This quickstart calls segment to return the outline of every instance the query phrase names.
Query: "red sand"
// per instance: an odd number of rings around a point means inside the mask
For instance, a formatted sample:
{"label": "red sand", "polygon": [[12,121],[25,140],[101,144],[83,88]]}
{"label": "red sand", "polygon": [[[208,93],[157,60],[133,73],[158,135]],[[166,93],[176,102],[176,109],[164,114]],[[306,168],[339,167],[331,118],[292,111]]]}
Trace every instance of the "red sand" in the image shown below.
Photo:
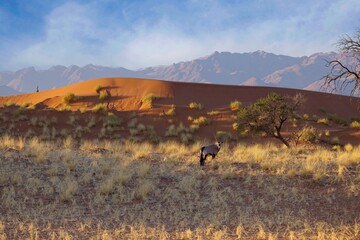
{"label": "red sand", "polygon": [[[176,116],[172,117],[175,123],[180,122],[188,123],[187,117],[205,115],[210,111],[216,110],[222,113],[212,117],[212,124],[201,130],[200,134],[211,138],[214,134],[214,130],[222,130],[231,131],[231,125],[235,120],[231,117],[237,113],[230,111],[229,106],[231,101],[238,100],[245,104],[249,104],[266,95],[273,92],[288,96],[293,96],[298,93],[304,94],[306,101],[300,112],[301,114],[305,113],[311,116],[315,114],[319,116],[326,116],[329,114],[335,114],[348,120],[352,117],[360,117],[360,98],[308,91],[279,88],[221,85],[192,83],[174,82],[144,79],[123,78],[101,78],[42,92],[5,97],[0,97],[0,107],[9,102],[13,102],[19,105],[26,103],[31,103],[37,106],[38,109],[49,108],[53,108],[58,109],[63,107],[63,97],[68,93],[73,93],[77,96],[81,96],[81,99],[70,105],[71,110],[84,109],[90,109],[100,102],[95,88],[99,85],[110,93],[110,97],[105,100],[106,104],[113,110],[120,112],[138,111],[142,115],[147,115],[147,118],[152,120],[156,128],[167,128],[168,124],[164,125],[164,120],[159,117],[159,114],[174,104],[176,108]],[[351,129],[342,129],[337,126],[333,126],[330,130],[334,132],[338,132],[342,137],[351,139],[351,142],[360,143],[360,135],[358,131]],[[142,102],[142,98],[149,94],[152,94],[160,98],[154,101],[154,108],[148,109]],[[189,109],[188,104],[193,101],[200,103],[204,106],[204,110],[198,111]]]}

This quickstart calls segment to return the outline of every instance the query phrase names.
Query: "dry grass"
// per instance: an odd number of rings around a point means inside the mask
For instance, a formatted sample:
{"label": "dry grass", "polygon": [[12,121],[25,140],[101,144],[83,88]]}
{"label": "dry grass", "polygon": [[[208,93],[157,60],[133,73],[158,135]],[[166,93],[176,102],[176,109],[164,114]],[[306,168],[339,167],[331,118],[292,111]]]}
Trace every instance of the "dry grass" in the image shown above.
{"label": "dry grass", "polygon": [[350,125],[351,128],[358,129],[360,130],[360,121],[352,121]]}
{"label": "dry grass", "polygon": [[192,109],[202,110],[203,109],[203,105],[200,103],[194,102],[190,102],[189,104],[189,108]]}
{"label": "dry grass", "polygon": [[360,235],[360,207],[358,200],[360,189],[360,146],[348,146],[342,151],[332,151],[321,148],[313,149],[299,148],[287,150],[273,145],[225,145],[214,160],[207,160],[205,168],[198,167],[198,152],[203,143],[197,142],[191,145],[183,145],[173,142],[165,142],[154,145],[146,143],[100,141],[76,143],[70,138],[58,143],[45,142],[35,138],[26,140],[3,136],[0,148],[0,239],[285,239],[358,239]]}

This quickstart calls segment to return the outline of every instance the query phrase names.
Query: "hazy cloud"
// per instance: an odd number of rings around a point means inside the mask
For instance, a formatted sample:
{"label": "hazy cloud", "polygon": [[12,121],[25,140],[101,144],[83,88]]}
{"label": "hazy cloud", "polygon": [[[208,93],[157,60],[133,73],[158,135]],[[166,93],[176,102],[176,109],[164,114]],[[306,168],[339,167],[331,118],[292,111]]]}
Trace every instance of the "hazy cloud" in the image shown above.
{"label": "hazy cloud", "polygon": [[30,66],[41,68],[59,64],[68,65],[76,64],[81,66],[90,63],[109,66],[121,66],[133,69],[182,61],[204,56],[216,51],[249,52],[259,50],[296,56],[309,55],[316,52],[336,50],[334,44],[343,33],[351,34],[360,26],[356,26],[360,19],[357,9],[360,9],[360,2],[353,0],[339,1],[283,1],[279,0],[267,1],[262,0],[246,1],[201,1],[197,0],[181,1],[175,5],[168,1],[113,1],[109,0],[104,3],[99,1],[84,2],[80,1],[63,2],[43,16],[44,22],[42,33],[32,39],[26,39],[7,44],[7,49],[14,49],[10,52],[0,48],[5,54],[0,60],[8,59],[0,65],[1,70]]}

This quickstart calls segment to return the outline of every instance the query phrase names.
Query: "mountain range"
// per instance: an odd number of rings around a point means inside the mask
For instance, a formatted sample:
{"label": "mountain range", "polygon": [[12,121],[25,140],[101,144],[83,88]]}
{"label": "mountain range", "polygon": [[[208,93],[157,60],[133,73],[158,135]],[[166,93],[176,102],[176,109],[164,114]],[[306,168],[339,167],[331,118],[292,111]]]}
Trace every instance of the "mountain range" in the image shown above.
{"label": "mountain range", "polygon": [[262,51],[255,51],[257,52],[245,53],[215,52],[208,56],[190,61],[181,62],[166,66],[151,67],[135,70],[131,70],[121,67],[112,67],[98,66],[90,64],[83,67],[73,65],[68,67],[59,65],[50,68],[46,70],[37,70],[33,67],[26,68],[16,71],[6,71],[0,72],[0,95],[4,96],[24,93],[35,92],[38,87],[41,91],[60,87],[90,79],[112,77],[129,77],[155,79],[186,82],[196,82],[220,84],[260,86],[267,86],[310,90],[315,91],[326,91],[323,87],[323,78],[330,70],[326,65],[326,61],[336,58],[346,60],[344,55],[335,52],[325,53],[316,53],[310,56],[294,57],[269,53]]}

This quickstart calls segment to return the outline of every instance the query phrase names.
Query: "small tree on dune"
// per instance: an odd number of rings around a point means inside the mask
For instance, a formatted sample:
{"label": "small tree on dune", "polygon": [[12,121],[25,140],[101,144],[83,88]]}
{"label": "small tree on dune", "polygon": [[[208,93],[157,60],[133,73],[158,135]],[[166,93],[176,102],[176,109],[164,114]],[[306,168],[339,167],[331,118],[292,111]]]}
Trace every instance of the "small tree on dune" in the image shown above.
{"label": "small tree on dune", "polygon": [[285,145],[289,148],[290,146],[289,142],[290,138],[285,138],[281,132],[285,122],[290,118],[293,117],[295,112],[300,106],[304,101],[303,95],[297,94],[294,98],[290,99],[278,94],[274,93],[270,93],[267,97],[259,99],[254,103],[248,106],[240,108],[237,115],[238,126],[239,126],[238,130],[242,132],[257,133],[261,132],[266,134],[268,136],[273,137],[281,141]]}

